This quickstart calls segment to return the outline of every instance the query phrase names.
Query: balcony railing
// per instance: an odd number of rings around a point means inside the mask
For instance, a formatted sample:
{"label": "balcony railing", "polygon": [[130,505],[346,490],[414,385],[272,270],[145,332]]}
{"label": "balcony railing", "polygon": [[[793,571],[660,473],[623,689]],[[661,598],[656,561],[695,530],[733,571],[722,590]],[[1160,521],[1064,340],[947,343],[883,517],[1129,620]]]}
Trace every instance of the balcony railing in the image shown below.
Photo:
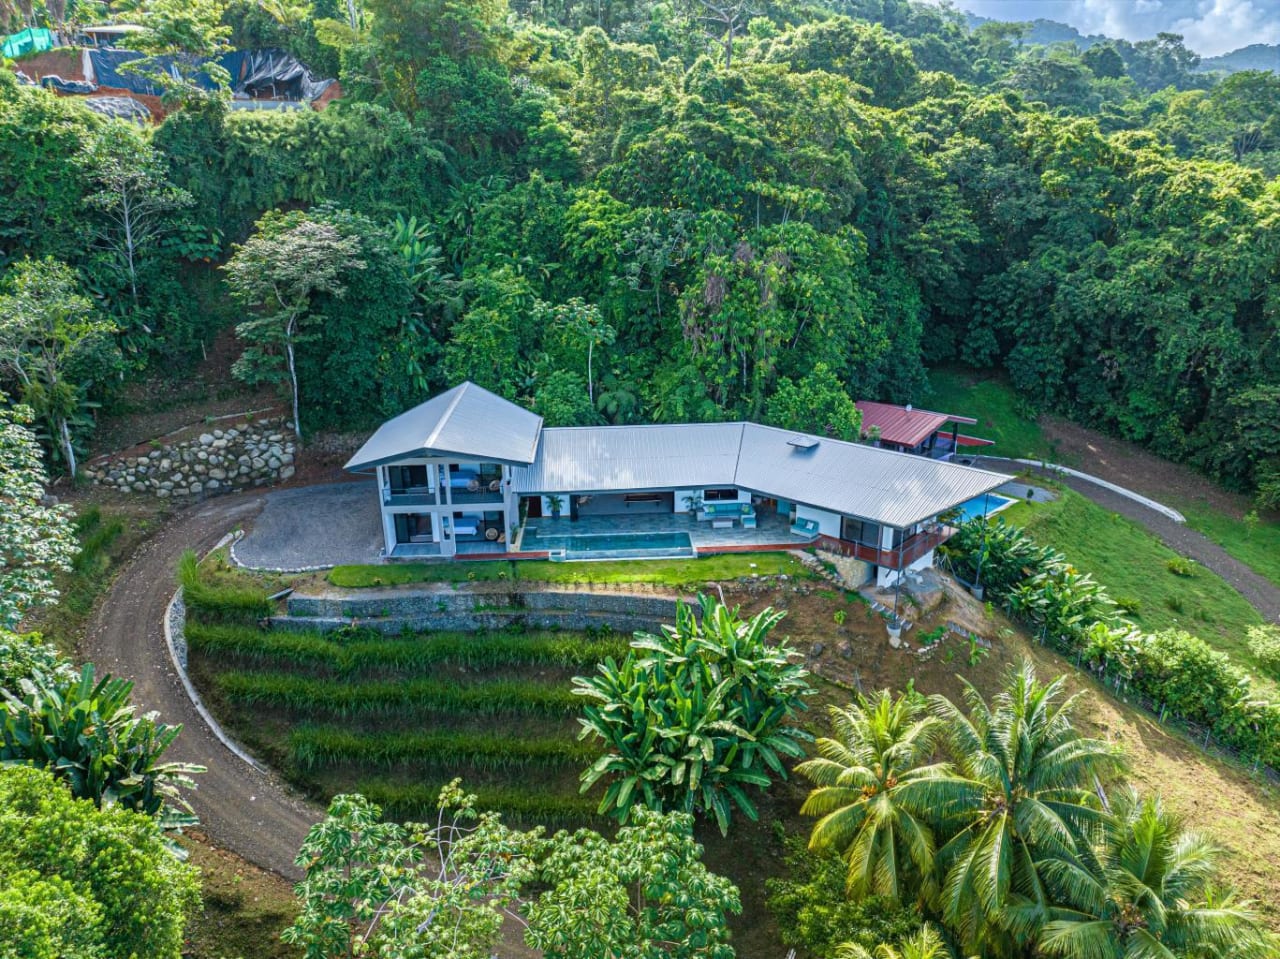
{"label": "balcony railing", "polygon": [[396,489],[384,487],[382,493],[382,500],[384,505],[408,506],[431,506],[437,504],[436,491],[423,487],[400,489]]}
{"label": "balcony railing", "polygon": [[956,532],[955,528],[941,524],[930,530],[926,530],[909,537],[898,547],[887,549],[870,546],[824,535],[819,538],[823,547],[847,556],[889,569],[899,569],[907,567],[930,551],[943,543]]}

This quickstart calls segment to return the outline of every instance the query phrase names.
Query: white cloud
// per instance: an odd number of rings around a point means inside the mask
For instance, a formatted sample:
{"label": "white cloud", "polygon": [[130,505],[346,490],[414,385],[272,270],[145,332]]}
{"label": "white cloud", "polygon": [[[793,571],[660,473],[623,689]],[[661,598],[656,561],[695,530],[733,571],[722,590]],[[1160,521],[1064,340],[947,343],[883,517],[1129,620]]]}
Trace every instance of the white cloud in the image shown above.
{"label": "white cloud", "polygon": [[956,0],[960,7],[978,15],[1001,20],[1027,20],[1041,18],[1067,23],[1085,34],[1101,34],[1135,41],[1152,38],[1159,32],[1181,33],[1189,47],[1206,56],[1213,56],[1255,43],[1280,43],[1280,4],[1275,0]]}

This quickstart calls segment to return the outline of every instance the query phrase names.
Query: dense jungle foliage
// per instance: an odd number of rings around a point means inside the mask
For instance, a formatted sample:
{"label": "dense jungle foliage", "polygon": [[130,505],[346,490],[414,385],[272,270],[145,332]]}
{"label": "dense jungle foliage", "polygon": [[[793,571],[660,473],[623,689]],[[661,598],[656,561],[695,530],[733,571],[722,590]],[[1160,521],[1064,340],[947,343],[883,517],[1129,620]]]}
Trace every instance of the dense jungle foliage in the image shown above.
{"label": "dense jungle foliage", "polygon": [[[463,377],[534,405],[555,423],[788,418],[786,411],[822,407],[813,429],[848,417],[830,406],[835,395],[927,403],[926,365],[949,361],[1004,368],[1030,408],[1058,411],[1194,465],[1235,488],[1280,488],[1280,359],[1274,330],[1280,254],[1280,76],[1246,71],[1216,82],[1176,35],[1077,49],[1024,45],[1021,26],[989,22],[970,32],[956,10],[908,0],[740,3],[396,0],[300,5],[204,1],[159,7],[192,24],[198,53],[229,45],[280,45],[339,75],[344,97],[320,112],[230,111],[218,97],[184,98],[153,131],[122,130],[68,100],[0,78],[0,261],[11,274],[24,258],[53,257],[76,268],[84,293],[114,328],[123,363],[97,349],[71,363],[77,396],[45,397],[5,363],[7,388],[40,408],[58,404],[86,430],[84,403],[108,401],[120,379],[193,360],[226,322],[196,307],[195,284],[273,209],[302,210],[360,246],[331,286],[301,291],[297,367],[303,428],[364,427]],[[122,240],[120,206],[127,195],[147,202],[147,234]],[[245,345],[278,356],[286,334]]]}

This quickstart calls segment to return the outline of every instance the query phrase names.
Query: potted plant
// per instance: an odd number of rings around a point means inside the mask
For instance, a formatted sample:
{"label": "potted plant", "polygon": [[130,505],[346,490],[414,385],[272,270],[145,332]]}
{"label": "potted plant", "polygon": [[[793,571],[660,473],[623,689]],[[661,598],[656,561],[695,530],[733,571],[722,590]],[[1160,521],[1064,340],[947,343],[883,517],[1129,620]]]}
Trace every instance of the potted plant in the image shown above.
{"label": "potted plant", "polygon": [[554,494],[547,496],[547,501],[553,519],[559,519],[563,506],[563,497]]}
{"label": "potted plant", "polygon": [[688,511],[696,513],[702,510],[704,500],[703,495],[699,490],[683,496],[682,500]]}

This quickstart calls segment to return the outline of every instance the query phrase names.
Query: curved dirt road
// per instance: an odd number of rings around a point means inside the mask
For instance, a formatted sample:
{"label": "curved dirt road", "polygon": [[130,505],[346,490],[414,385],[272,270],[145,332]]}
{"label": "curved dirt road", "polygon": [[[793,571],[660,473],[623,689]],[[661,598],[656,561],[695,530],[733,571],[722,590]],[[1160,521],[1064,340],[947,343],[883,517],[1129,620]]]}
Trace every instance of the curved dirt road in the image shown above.
{"label": "curved dirt road", "polygon": [[208,551],[223,535],[260,510],[264,495],[256,493],[215,499],[181,511],[144,543],[123,568],[95,614],[85,642],[84,658],[108,672],[135,681],[133,699],[141,711],[158,710],[162,722],[183,724],[183,730],[165,758],[207,765],[207,772],[195,777],[199,787],[189,796],[204,831],[217,842],[250,861],[292,880],[301,876],[293,861],[310,825],[322,816],[322,811],[291,795],[277,779],[258,771],[231,753],[209,730],[189,700],[169,658],[163,630],[167,606],[174,593],[176,563],[184,550]]}

